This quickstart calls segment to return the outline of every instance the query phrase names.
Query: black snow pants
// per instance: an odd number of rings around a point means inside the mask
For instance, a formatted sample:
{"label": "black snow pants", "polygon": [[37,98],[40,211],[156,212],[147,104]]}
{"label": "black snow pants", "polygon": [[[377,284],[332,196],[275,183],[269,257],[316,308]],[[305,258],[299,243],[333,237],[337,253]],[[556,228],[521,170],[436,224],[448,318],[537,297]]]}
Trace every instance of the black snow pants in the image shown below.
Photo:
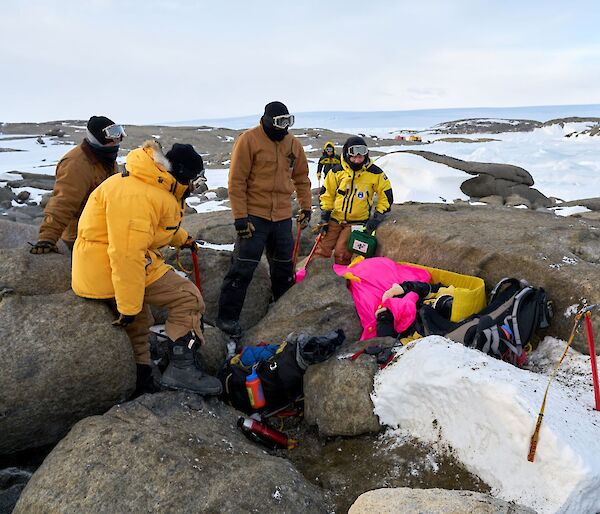
{"label": "black snow pants", "polygon": [[270,268],[270,274],[273,299],[277,301],[293,284],[293,271],[292,257],[294,243],[291,230],[293,221],[289,219],[275,222],[258,217],[249,215],[249,221],[254,225],[255,230],[251,238],[245,239],[238,237],[234,247],[230,268],[224,279],[219,300],[219,309],[218,318],[225,321],[239,320],[248,287],[265,248]]}

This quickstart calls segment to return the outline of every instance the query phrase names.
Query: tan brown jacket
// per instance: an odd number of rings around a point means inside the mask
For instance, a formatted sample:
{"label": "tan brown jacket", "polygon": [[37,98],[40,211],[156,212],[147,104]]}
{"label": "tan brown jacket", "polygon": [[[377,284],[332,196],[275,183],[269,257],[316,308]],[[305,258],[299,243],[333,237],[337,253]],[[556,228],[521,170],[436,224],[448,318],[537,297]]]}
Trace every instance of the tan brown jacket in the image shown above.
{"label": "tan brown jacket", "polygon": [[250,214],[272,221],[280,221],[292,217],[291,194],[296,191],[300,208],[304,210],[311,210],[311,184],[308,175],[308,163],[302,146],[295,136],[289,134],[280,142],[275,142],[268,138],[261,125],[243,132],[233,146],[228,184],[230,201],[234,219],[243,218]]}
{"label": "tan brown jacket", "polygon": [[85,141],[66,154],[59,162],[56,169],[56,179],[52,195],[45,208],[43,221],[40,227],[38,240],[56,243],[59,238],[69,242],[74,242],[77,236],[77,224],[88,198],[92,191],[111,175],[118,171],[117,165],[110,171],[98,161]]}

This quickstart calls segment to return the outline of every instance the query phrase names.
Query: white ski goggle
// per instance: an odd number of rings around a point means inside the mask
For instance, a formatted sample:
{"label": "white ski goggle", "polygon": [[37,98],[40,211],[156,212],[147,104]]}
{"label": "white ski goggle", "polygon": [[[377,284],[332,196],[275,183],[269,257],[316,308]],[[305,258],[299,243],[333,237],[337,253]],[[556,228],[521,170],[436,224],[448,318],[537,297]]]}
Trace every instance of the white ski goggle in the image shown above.
{"label": "white ski goggle", "polygon": [[294,125],[295,119],[294,115],[288,114],[285,115],[273,116],[273,127],[280,129],[286,129]]}
{"label": "white ski goggle", "polygon": [[354,145],[349,147],[347,151],[348,155],[352,157],[360,155],[365,157],[368,153],[368,147],[365,145]]}
{"label": "white ski goggle", "polygon": [[106,139],[117,141],[121,141],[126,135],[124,129],[121,125],[113,124],[103,129],[103,133]]}
{"label": "white ski goggle", "polygon": [[195,179],[191,181],[190,182],[190,189],[191,193],[193,193],[198,190],[202,190],[203,193],[206,189],[204,187],[207,181],[207,180],[204,175],[204,170],[202,170],[201,174]]}

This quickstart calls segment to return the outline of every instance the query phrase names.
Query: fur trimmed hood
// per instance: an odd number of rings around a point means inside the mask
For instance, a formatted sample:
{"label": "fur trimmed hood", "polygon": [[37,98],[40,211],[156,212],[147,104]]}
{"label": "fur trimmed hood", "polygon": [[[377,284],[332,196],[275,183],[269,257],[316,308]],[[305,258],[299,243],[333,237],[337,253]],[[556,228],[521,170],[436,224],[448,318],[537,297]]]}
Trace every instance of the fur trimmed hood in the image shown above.
{"label": "fur trimmed hood", "polygon": [[165,171],[170,172],[172,169],[171,164],[164,154],[162,147],[158,141],[154,140],[147,140],[143,143],[142,148],[144,150],[152,150],[152,156],[154,161],[165,169]]}

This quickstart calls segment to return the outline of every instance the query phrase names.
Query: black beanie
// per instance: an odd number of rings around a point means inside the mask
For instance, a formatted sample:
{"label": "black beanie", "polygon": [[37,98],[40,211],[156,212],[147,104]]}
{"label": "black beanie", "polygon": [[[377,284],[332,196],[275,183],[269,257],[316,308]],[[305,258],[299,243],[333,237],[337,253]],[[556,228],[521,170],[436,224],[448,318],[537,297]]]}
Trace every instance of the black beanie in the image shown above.
{"label": "black beanie", "polygon": [[348,152],[348,148],[352,146],[359,145],[363,145],[367,146],[366,142],[362,137],[356,136],[350,136],[346,141],[343,147],[343,157],[345,162],[355,171],[357,171],[363,167],[364,165],[368,163],[369,156],[368,152],[363,163],[359,164],[352,163],[349,158]]}
{"label": "black beanie", "polygon": [[289,112],[286,106],[281,102],[275,101],[268,103],[265,107],[265,112],[261,119],[261,123],[264,130],[268,137],[273,141],[282,141],[288,133],[288,129],[280,129],[273,126],[273,118],[276,116],[287,115]]}
{"label": "black beanie", "polygon": [[289,112],[286,106],[282,102],[274,101],[269,103],[265,106],[265,110],[264,115],[271,118],[271,120],[276,116],[286,115],[290,113]]}
{"label": "black beanie", "polygon": [[165,155],[170,162],[172,168],[170,172],[180,184],[188,184],[190,180],[194,180],[203,173],[204,167],[202,158],[195,150],[191,144],[185,144],[175,143],[169,151]]}
{"label": "black beanie", "polygon": [[106,139],[103,129],[111,125],[115,124],[113,121],[106,117],[102,116],[93,116],[88,120],[87,127],[89,131],[100,144],[105,145],[114,142],[111,140]]}

